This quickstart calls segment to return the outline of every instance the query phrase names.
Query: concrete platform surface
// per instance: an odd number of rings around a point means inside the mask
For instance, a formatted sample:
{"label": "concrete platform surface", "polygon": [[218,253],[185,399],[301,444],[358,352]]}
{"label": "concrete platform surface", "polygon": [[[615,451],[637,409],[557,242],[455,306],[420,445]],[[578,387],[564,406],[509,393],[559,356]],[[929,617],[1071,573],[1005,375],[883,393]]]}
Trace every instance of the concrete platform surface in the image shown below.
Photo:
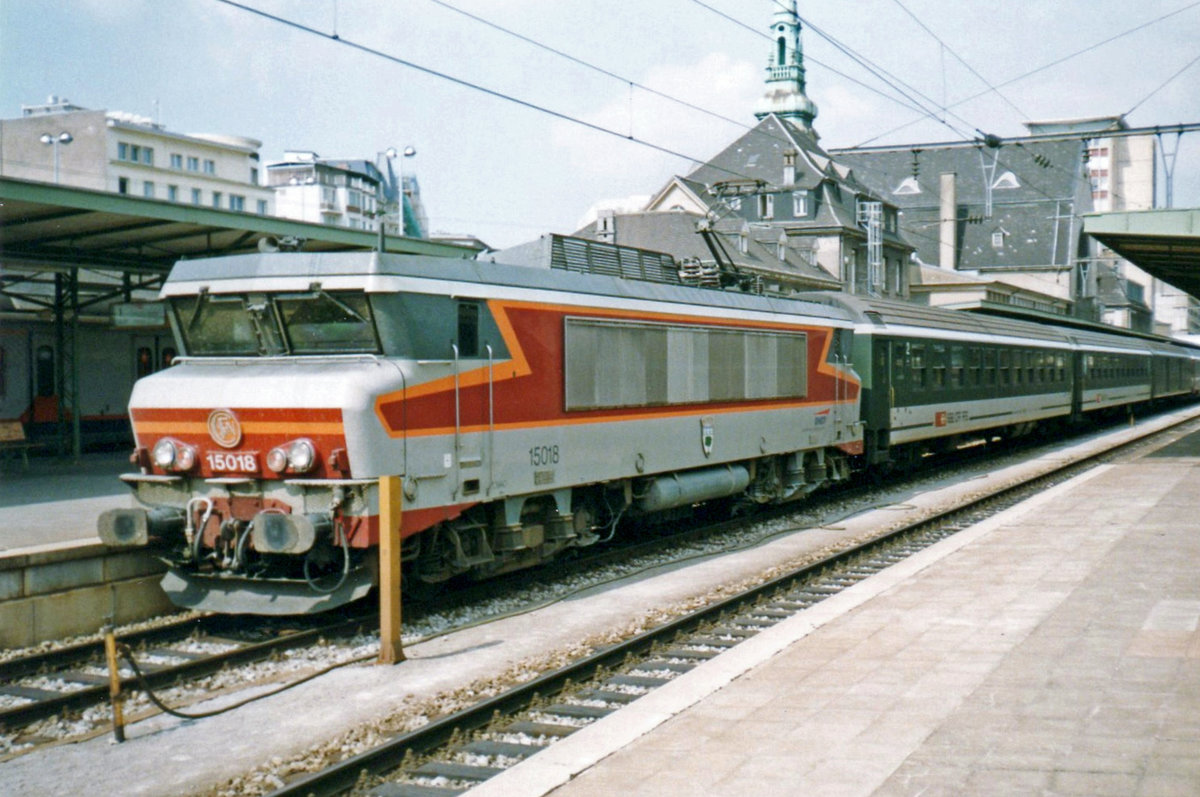
{"label": "concrete platform surface", "polygon": [[50,457],[31,457],[28,468],[23,467],[19,459],[7,458],[0,461],[0,552],[73,541],[97,542],[96,519],[105,509],[132,505],[131,491],[119,479],[119,475],[132,470],[128,452],[85,454],[79,461]]}
{"label": "concrete platform surface", "polygon": [[471,791],[471,796],[714,795],[1200,795],[1200,463],[1185,446],[1127,464],[1102,466],[947,540],[756,637]]}

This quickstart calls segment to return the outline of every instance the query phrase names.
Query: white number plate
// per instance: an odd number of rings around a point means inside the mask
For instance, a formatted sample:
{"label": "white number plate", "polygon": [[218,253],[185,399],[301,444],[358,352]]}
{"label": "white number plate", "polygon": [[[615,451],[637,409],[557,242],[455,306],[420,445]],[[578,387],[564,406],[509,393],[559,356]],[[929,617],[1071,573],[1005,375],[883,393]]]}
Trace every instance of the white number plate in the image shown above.
{"label": "white number plate", "polygon": [[251,473],[259,471],[256,452],[206,452],[207,465],[213,472],[235,472]]}

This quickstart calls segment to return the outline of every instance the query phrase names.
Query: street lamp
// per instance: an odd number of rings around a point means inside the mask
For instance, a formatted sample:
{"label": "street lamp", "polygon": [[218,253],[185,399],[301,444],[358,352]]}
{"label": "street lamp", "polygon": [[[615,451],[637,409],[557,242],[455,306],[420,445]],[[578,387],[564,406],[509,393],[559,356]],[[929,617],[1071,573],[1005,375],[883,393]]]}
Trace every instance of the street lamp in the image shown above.
{"label": "street lamp", "polygon": [[383,152],[389,162],[403,156],[399,162],[398,199],[398,223],[399,233],[402,237],[406,235],[406,221],[404,212],[405,198],[404,175],[403,158],[413,158],[417,153],[415,147],[407,146],[402,150],[398,150],[394,147],[390,147]]}
{"label": "street lamp", "polygon": [[73,136],[68,132],[64,131],[57,136],[47,133],[42,134],[39,140],[45,145],[53,146],[54,178],[55,184],[59,183],[59,149],[60,145],[67,145],[73,142]]}

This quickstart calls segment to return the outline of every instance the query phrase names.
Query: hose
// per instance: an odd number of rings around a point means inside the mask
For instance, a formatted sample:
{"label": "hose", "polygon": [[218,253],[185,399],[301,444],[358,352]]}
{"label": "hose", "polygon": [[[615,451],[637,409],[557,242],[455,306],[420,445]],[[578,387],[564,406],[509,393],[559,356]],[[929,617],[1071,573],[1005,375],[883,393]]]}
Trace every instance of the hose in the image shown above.
{"label": "hose", "polygon": [[343,567],[341,575],[337,583],[332,588],[324,588],[318,585],[309,572],[310,561],[313,551],[309,552],[305,557],[303,564],[303,574],[306,582],[313,591],[323,594],[330,594],[337,591],[345,582],[351,569],[351,558],[348,539],[340,522],[335,524],[335,536],[339,536],[343,553]]}

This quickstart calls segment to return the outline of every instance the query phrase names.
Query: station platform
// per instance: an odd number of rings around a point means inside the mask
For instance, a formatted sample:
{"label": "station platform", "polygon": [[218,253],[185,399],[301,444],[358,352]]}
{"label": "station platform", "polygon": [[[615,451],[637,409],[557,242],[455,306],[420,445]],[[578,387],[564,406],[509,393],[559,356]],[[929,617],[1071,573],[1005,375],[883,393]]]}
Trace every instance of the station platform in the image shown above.
{"label": "station platform", "polygon": [[96,518],[106,509],[131,505],[130,491],[118,476],[131,470],[128,451],[84,454],[79,461],[48,456],[31,456],[27,467],[17,458],[0,459],[0,555],[16,550],[53,544],[90,544],[99,542],[96,532]]}
{"label": "station platform", "polygon": [[969,529],[781,623],[474,789],[471,797],[638,795],[1110,795],[1159,797],[1200,793],[1200,432],[1133,462],[1103,465]]}

